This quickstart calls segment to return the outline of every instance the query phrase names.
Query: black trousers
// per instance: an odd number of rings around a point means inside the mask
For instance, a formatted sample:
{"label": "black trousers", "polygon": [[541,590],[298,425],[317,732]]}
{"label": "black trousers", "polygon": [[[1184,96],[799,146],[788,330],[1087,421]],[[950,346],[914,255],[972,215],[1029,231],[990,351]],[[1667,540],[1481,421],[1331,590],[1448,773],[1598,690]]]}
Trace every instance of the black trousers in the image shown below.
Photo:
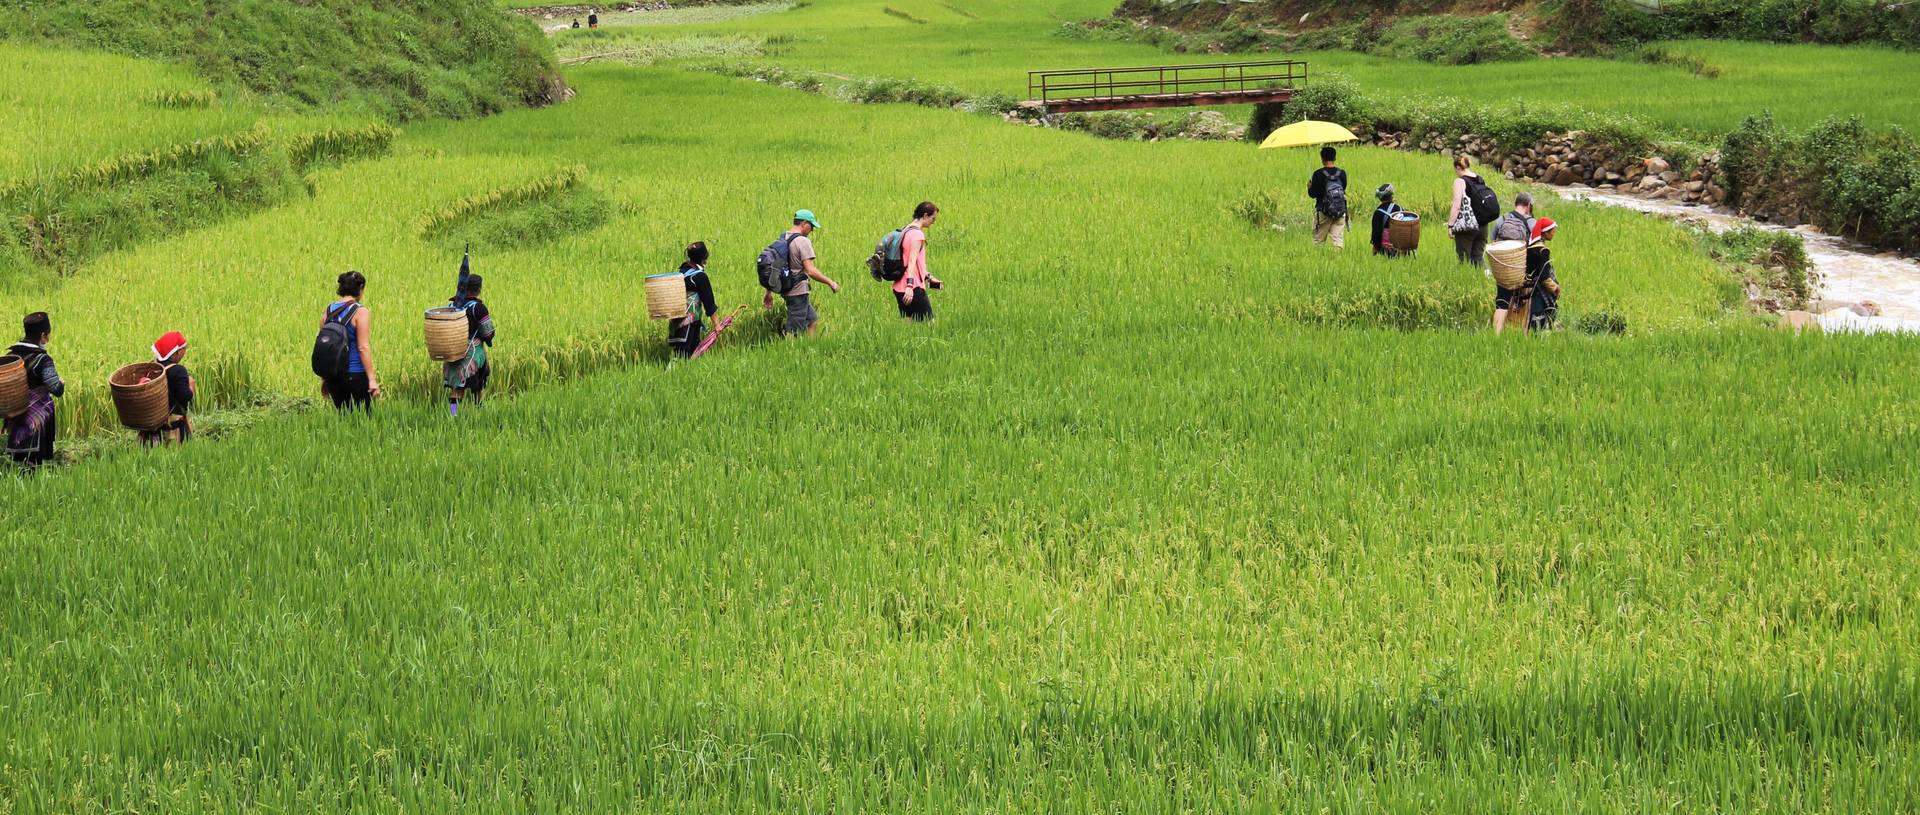
{"label": "black trousers", "polygon": [[896,304],[901,317],[917,321],[928,321],[933,319],[934,315],[931,305],[928,289],[922,288],[916,288],[911,290],[913,294],[913,300],[910,304],[905,302],[905,296],[899,292],[895,292]]}
{"label": "black trousers", "polygon": [[327,390],[336,409],[344,410],[356,408],[370,412],[372,399],[370,391],[370,381],[365,373],[355,373],[339,379],[331,380],[327,383]]}
{"label": "black trousers", "polygon": [[690,325],[682,325],[677,320],[669,323],[667,342],[670,352],[683,357],[690,357],[697,348],[706,333],[703,321],[696,321]]}

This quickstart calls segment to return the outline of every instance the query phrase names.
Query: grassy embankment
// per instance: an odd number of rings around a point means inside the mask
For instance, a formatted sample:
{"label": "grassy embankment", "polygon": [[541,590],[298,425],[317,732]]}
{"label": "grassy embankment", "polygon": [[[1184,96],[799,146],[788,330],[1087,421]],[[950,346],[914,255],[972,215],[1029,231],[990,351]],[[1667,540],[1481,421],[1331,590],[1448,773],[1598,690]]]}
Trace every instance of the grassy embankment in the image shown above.
{"label": "grassy embankment", "polygon": [[[573,73],[583,95],[563,108],[409,127],[391,157],[315,172],[311,199],[91,261],[54,294],[63,360],[83,383],[164,328],[185,326],[203,353],[238,353],[268,389],[304,390],[304,350],[335,271],[353,264],[371,273],[378,358],[405,392],[431,389],[415,311],[445,294],[457,255],[419,228],[463,199],[585,167],[581,183],[608,201],[606,224],[531,244],[519,231],[482,251],[507,385],[552,384],[657,355],[658,326],[641,322],[637,281],[696,237],[712,242],[723,302],[758,299],[745,265],[794,205],[820,210],[827,267],[851,289],[821,300],[828,334],[810,343],[771,343],[759,320],[702,364],[612,373],[502,401],[452,424],[436,406],[401,399],[370,421],[288,416],[228,442],[153,454],[128,449],[33,481],[0,479],[6,625],[0,627],[0,793],[15,809],[479,809],[1058,811],[1102,808],[1378,811],[1912,810],[1920,788],[1907,766],[1920,687],[1901,645],[1920,635],[1912,570],[1916,371],[1899,340],[1795,337],[1745,329],[1721,311],[1724,283],[1674,229],[1610,209],[1554,204],[1569,310],[1618,310],[1632,335],[1493,339],[1476,332],[1488,285],[1438,252],[1405,264],[1311,250],[1293,203],[1309,158],[1230,145],[1128,145],[919,108],[856,106],[707,75],[606,66]],[[950,284],[933,327],[902,325],[855,262],[917,199],[946,204],[933,255]],[[1424,156],[1353,150],[1356,190],[1390,178],[1424,208],[1447,182]],[[796,35],[794,58],[829,67],[866,56],[894,22],[842,41],[795,18],[757,24]],[[973,3],[948,35],[990,52],[1039,21],[1010,4]],[[1281,233],[1247,224],[1246,203],[1277,201]],[[911,73],[920,56],[908,48],[878,74]]]}

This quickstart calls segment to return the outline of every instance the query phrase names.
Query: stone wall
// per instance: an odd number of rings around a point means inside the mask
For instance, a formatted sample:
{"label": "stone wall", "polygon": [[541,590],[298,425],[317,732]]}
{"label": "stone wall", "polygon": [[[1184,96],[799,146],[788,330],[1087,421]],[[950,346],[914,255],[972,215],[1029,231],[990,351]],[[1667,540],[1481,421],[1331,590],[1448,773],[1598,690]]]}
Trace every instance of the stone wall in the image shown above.
{"label": "stone wall", "polygon": [[1579,132],[1549,133],[1539,142],[1524,149],[1504,151],[1487,137],[1469,134],[1451,138],[1436,134],[1415,137],[1411,134],[1355,128],[1363,143],[1389,148],[1448,154],[1463,152],[1474,157],[1477,165],[1498,171],[1511,180],[1560,186],[1582,185],[1599,190],[1686,203],[1716,206],[1726,202],[1727,192],[1715,180],[1718,173],[1718,155],[1709,155],[1683,170],[1671,159],[1655,155],[1624,154],[1608,145],[1590,142]]}

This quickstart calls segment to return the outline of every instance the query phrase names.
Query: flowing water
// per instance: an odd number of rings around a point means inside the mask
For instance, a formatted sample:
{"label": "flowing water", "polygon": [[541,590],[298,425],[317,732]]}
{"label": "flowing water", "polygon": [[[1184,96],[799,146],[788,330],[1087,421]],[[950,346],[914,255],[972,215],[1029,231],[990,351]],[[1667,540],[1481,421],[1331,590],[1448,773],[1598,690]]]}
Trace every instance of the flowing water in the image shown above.
{"label": "flowing water", "polygon": [[1880,307],[1882,317],[1864,320],[1856,319],[1832,327],[1850,330],[1920,332],[1920,262],[1890,253],[1876,254],[1868,247],[1803,227],[1791,229],[1738,216],[1725,210],[1660,200],[1652,200],[1576,186],[1553,188],[1565,199],[1589,201],[1658,215],[1696,221],[1717,232],[1742,227],[1753,227],[1773,231],[1793,231],[1804,239],[1805,251],[1817,280],[1816,298],[1854,303],[1871,301]]}

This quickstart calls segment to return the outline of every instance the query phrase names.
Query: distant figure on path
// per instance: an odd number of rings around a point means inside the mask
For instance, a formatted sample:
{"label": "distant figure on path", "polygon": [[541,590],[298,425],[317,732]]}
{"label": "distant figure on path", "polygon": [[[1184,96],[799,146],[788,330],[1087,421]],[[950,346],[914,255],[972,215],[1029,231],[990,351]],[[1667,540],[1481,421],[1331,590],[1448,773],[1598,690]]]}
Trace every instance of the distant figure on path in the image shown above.
{"label": "distant figure on path", "polygon": [[1330,240],[1336,249],[1344,249],[1344,235],[1349,214],[1347,197],[1348,179],[1346,172],[1336,166],[1337,151],[1331,145],[1321,148],[1322,167],[1312,175],[1308,189],[1308,196],[1315,201],[1315,216],[1313,234],[1313,243],[1320,246]]}
{"label": "distant figure on path", "polygon": [[184,363],[189,344],[181,332],[171,331],[161,336],[152,346],[155,362],[163,366],[168,392],[169,414],[167,424],[155,430],[142,431],[139,435],[141,443],[147,447],[171,445],[191,440],[192,431],[188,410],[195,396],[196,385]]}
{"label": "distant figure on path", "polygon": [[599,26],[599,18],[596,10],[592,10],[588,16],[588,27],[591,29],[597,29]]}
{"label": "distant figure on path", "polygon": [[931,321],[934,317],[930,299],[930,291],[942,288],[942,282],[930,274],[928,267],[927,239],[925,233],[937,220],[939,209],[933,202],[925,201],[917,205],[913,213],[913,221],[904,228],[901,236],[902,256],[905,271],[901,278],[892,285],[901,317],[916,321]]}
{"label": "distant figure on path", "polygon": [[819,317],[811,301],[810,281],[816,281],[828,286],[833,293],[838,293],[840,285],[820,271],[816,263],[817,257],[811,236],[821,228],[818,219],[811,210],[801,209],[793,215],[793,227],[762,253],[760,267],[762,286],[768,290],[762,305],[771,309],[774,294],[779,294],[785,302],[787,314],[782,333],[788,336],[816,333]]}
{"label": "distant figure on path", "polygon": [[1376,191],[1376,197],[1380,203],[1372,217],[1370,242],[1375,254],[1394,257],[1401,253],[1390,243],[1389,226],[1393,215],[1403,210],[1394,200],[1395,189],[1393,184],[1388,183],[1380,186]]}
{"label": "distant figure on path", "polygon": [[322,390],[339,410],[357,408],[370,412],[372,402],[381,392],[370,350],[370,312],[362,304],[366,282],[365,277],[356,270],[339,275],[337,290],[340,299],[327,307],[316,343],[313,364],[314,372],[322,378]]}
{"label": "distant figure on path", "polygon": [[477,403],[482,400],[490,376],[491,368],[488,350],[494,341],[496,330],[488,308],[481,298],[483,280],[481,276],[467,271],[467,263],[463,260],[459,293],[449,301],[448,307],[466,311],[469,334],[469,354],[461,360],[444,363],[443,384],[449,391],[449,414],[457,417],[462,400],[470,396]]}
{"label": "distant figure on path", "polygon": [[23,319],[23,339],[10,347],[7,353],[21,358],[24,363],[28,392],[27,410],[21,415],[5,419],[8,454],[30,472],[53,459],[57,432],[54,399],[64,395],[64,385],[46,348],[51,338],[50,317],[44,312],[33,312]]}
{"label": "distant figure on path", "polygon": [[705,242],[695,242],[686,247],[684,260],[679,269],[685,284],[688,312],[684,318],[669,322],[667,345],[671,352],[682,357],[690,357],[700,344],[706,332],[705,319],[713,317],[717,312],[717,303],[706,268],[710,254]]}
{"label": "distant figure on path", "polygon": [[1455,242],[1457,255],[1460,261],[1477,267],[1484,265],[1484,255],[1494,221],[1499,215],[1498,197],[1479,175],[1471,170],[1473,160],[1463,153],[1455,156],[1453,165],[1456,175],[1447,223]]}

